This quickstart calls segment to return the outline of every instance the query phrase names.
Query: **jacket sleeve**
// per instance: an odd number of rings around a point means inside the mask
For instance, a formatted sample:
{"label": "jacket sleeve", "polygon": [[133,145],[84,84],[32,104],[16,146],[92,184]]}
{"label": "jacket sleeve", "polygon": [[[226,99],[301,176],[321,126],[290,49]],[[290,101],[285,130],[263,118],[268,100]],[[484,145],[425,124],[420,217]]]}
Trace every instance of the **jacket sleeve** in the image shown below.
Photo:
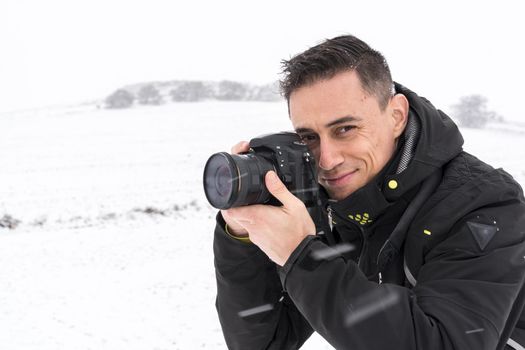
{"label": "jacket sleeve", "polygon": [[306,341],[313,331],[308,323],[283,291],[275,265],[256,245],[233,238],[226,233],[224,219],[218,213],[213,246],[215,258],[215,266],[217,285],[217,293],[216,306],[224,336],[229,349],[297,349]]}
{"label": "jacket sleeve", "polygon": [[336,253],[326,259],[315,259],[319,252],[331,249],[318,239],[311,240],[294,261],[288,261],[279,272],[282,283],[293,302],[315,330],[337,349],[423,349],[427,350],[468,349],[495,349],[517,296],[523,285],[525,269],[524,229],[511,224],[500,224],[497,233],[483,250],[478,245],[465,220],[448,233],[447,237],[426,254],[425,261],[418,275],[417,285],[412,289],[396,285],[375,283],[368,280],[353,261],[348,261]]}

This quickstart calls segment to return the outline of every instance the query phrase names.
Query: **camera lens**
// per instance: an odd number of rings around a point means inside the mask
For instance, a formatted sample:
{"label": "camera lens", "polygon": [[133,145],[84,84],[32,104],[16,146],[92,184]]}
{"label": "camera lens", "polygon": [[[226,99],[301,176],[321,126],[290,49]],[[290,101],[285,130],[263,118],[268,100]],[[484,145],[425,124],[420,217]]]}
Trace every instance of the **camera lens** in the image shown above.
{"label": "camera lens", "polygon": [[222,164],[217,170],[215,177],[215,187],[220,197],[226,198],[230,197],[232,192],[232,181],[233,175],[228,167]]}
{"label": "camera lens", "polygon": [[217,208],[225,208],[231,205],[232,195],[238,184],[236,180],[238,177],[237,172],[237,168],[231,156],[227,153],[222,152],[212,155],[207,162],[204,171],[204,187],[206,196],[211,205]]}
{"label": "camera lens", "polygon": [[272,163],[266,159],[251,153],[240,155],[232,155],[222,152],[213,155],[209,158],[205,166],[203,180],[205,193],[208,200],[213,207],[220,209],[225,209],[245,205],[265,203],[270,200],[271,196],[264,184],[264,177],[267,171],[274,170]]}

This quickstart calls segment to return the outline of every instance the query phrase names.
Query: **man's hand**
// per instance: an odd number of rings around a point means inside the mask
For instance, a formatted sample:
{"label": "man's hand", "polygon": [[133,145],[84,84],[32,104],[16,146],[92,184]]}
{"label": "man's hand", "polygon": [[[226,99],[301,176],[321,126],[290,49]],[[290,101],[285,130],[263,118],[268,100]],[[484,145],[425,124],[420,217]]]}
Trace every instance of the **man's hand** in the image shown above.
{"label": "man's hand", "polygon": [[277,207],[269,205],[253,205],[228,209],[227,214],[229,218],[249,233],[250,241],[257,245],[271,260],[281,266],[285,264],[291,254],[306,236],[315,234],[315,225],[308,212],[303,202],[289,192],[285,186],[278,177],[275,172],[269,171],[265,177],[265,182],[266,186],[272,195],[278,199],[283,205],[282,207]]}

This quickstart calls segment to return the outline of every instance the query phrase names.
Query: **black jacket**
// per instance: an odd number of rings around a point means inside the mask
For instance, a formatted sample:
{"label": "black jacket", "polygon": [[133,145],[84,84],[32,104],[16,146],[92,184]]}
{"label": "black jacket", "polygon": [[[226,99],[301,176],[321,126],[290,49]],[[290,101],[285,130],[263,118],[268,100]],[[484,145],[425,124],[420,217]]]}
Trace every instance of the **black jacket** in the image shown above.
{"label": "black jacket", "polygon": [[[303,240],[282,268],[277,266],[255,245],[237,240],[225,232],[223,218],[218,214],[214,240],[215,265],[217,281],[217,310],[227,345],[231,349],[298,349],[315,330],[337,349],[504,349],[509,338],[525,347],[524,287],[525,271],[525,201],[520,186],[503,169],[496,170],[461,150],[463,140],[455,124],[426,100],[396,83],[397,91],[404,94],[410,102],[409,124],[398,153],[374,180],[342,201],[327,203],[334,228]],[[265,311],[246,316],[241,311],[266,305]],[[340,251],[339,247],[354,247],[352,251]],[[322,257],[328,250],[334,253]]]}

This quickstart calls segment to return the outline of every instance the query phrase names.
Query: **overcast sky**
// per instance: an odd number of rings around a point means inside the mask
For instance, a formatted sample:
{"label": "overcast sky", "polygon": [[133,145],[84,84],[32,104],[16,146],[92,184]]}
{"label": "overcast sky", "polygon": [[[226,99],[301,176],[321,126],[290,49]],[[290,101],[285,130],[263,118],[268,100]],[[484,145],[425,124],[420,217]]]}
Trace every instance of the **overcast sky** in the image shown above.
{"label": "overcast sky", "polygon": [[190,1],[160,0],[0,0],[0,112],[43,105],[73,103],[102,98],[123,85],[136,82],[179,79],[221,80],[228,79],[257,83],[273,82],[279,78],[280,61],[302,51],[326,38],[349,33],[356,35],[384,54],[390,64],[394,79],[430,99],[438,107],[446,109],[462,95],[480,93],[489,97],[489,107],[511,119],[525,119],[522,105],[525,76],[524,22],[520,1],[436,1],[431,5],[424,5],[425,1],[260,1],[196,0]]}

